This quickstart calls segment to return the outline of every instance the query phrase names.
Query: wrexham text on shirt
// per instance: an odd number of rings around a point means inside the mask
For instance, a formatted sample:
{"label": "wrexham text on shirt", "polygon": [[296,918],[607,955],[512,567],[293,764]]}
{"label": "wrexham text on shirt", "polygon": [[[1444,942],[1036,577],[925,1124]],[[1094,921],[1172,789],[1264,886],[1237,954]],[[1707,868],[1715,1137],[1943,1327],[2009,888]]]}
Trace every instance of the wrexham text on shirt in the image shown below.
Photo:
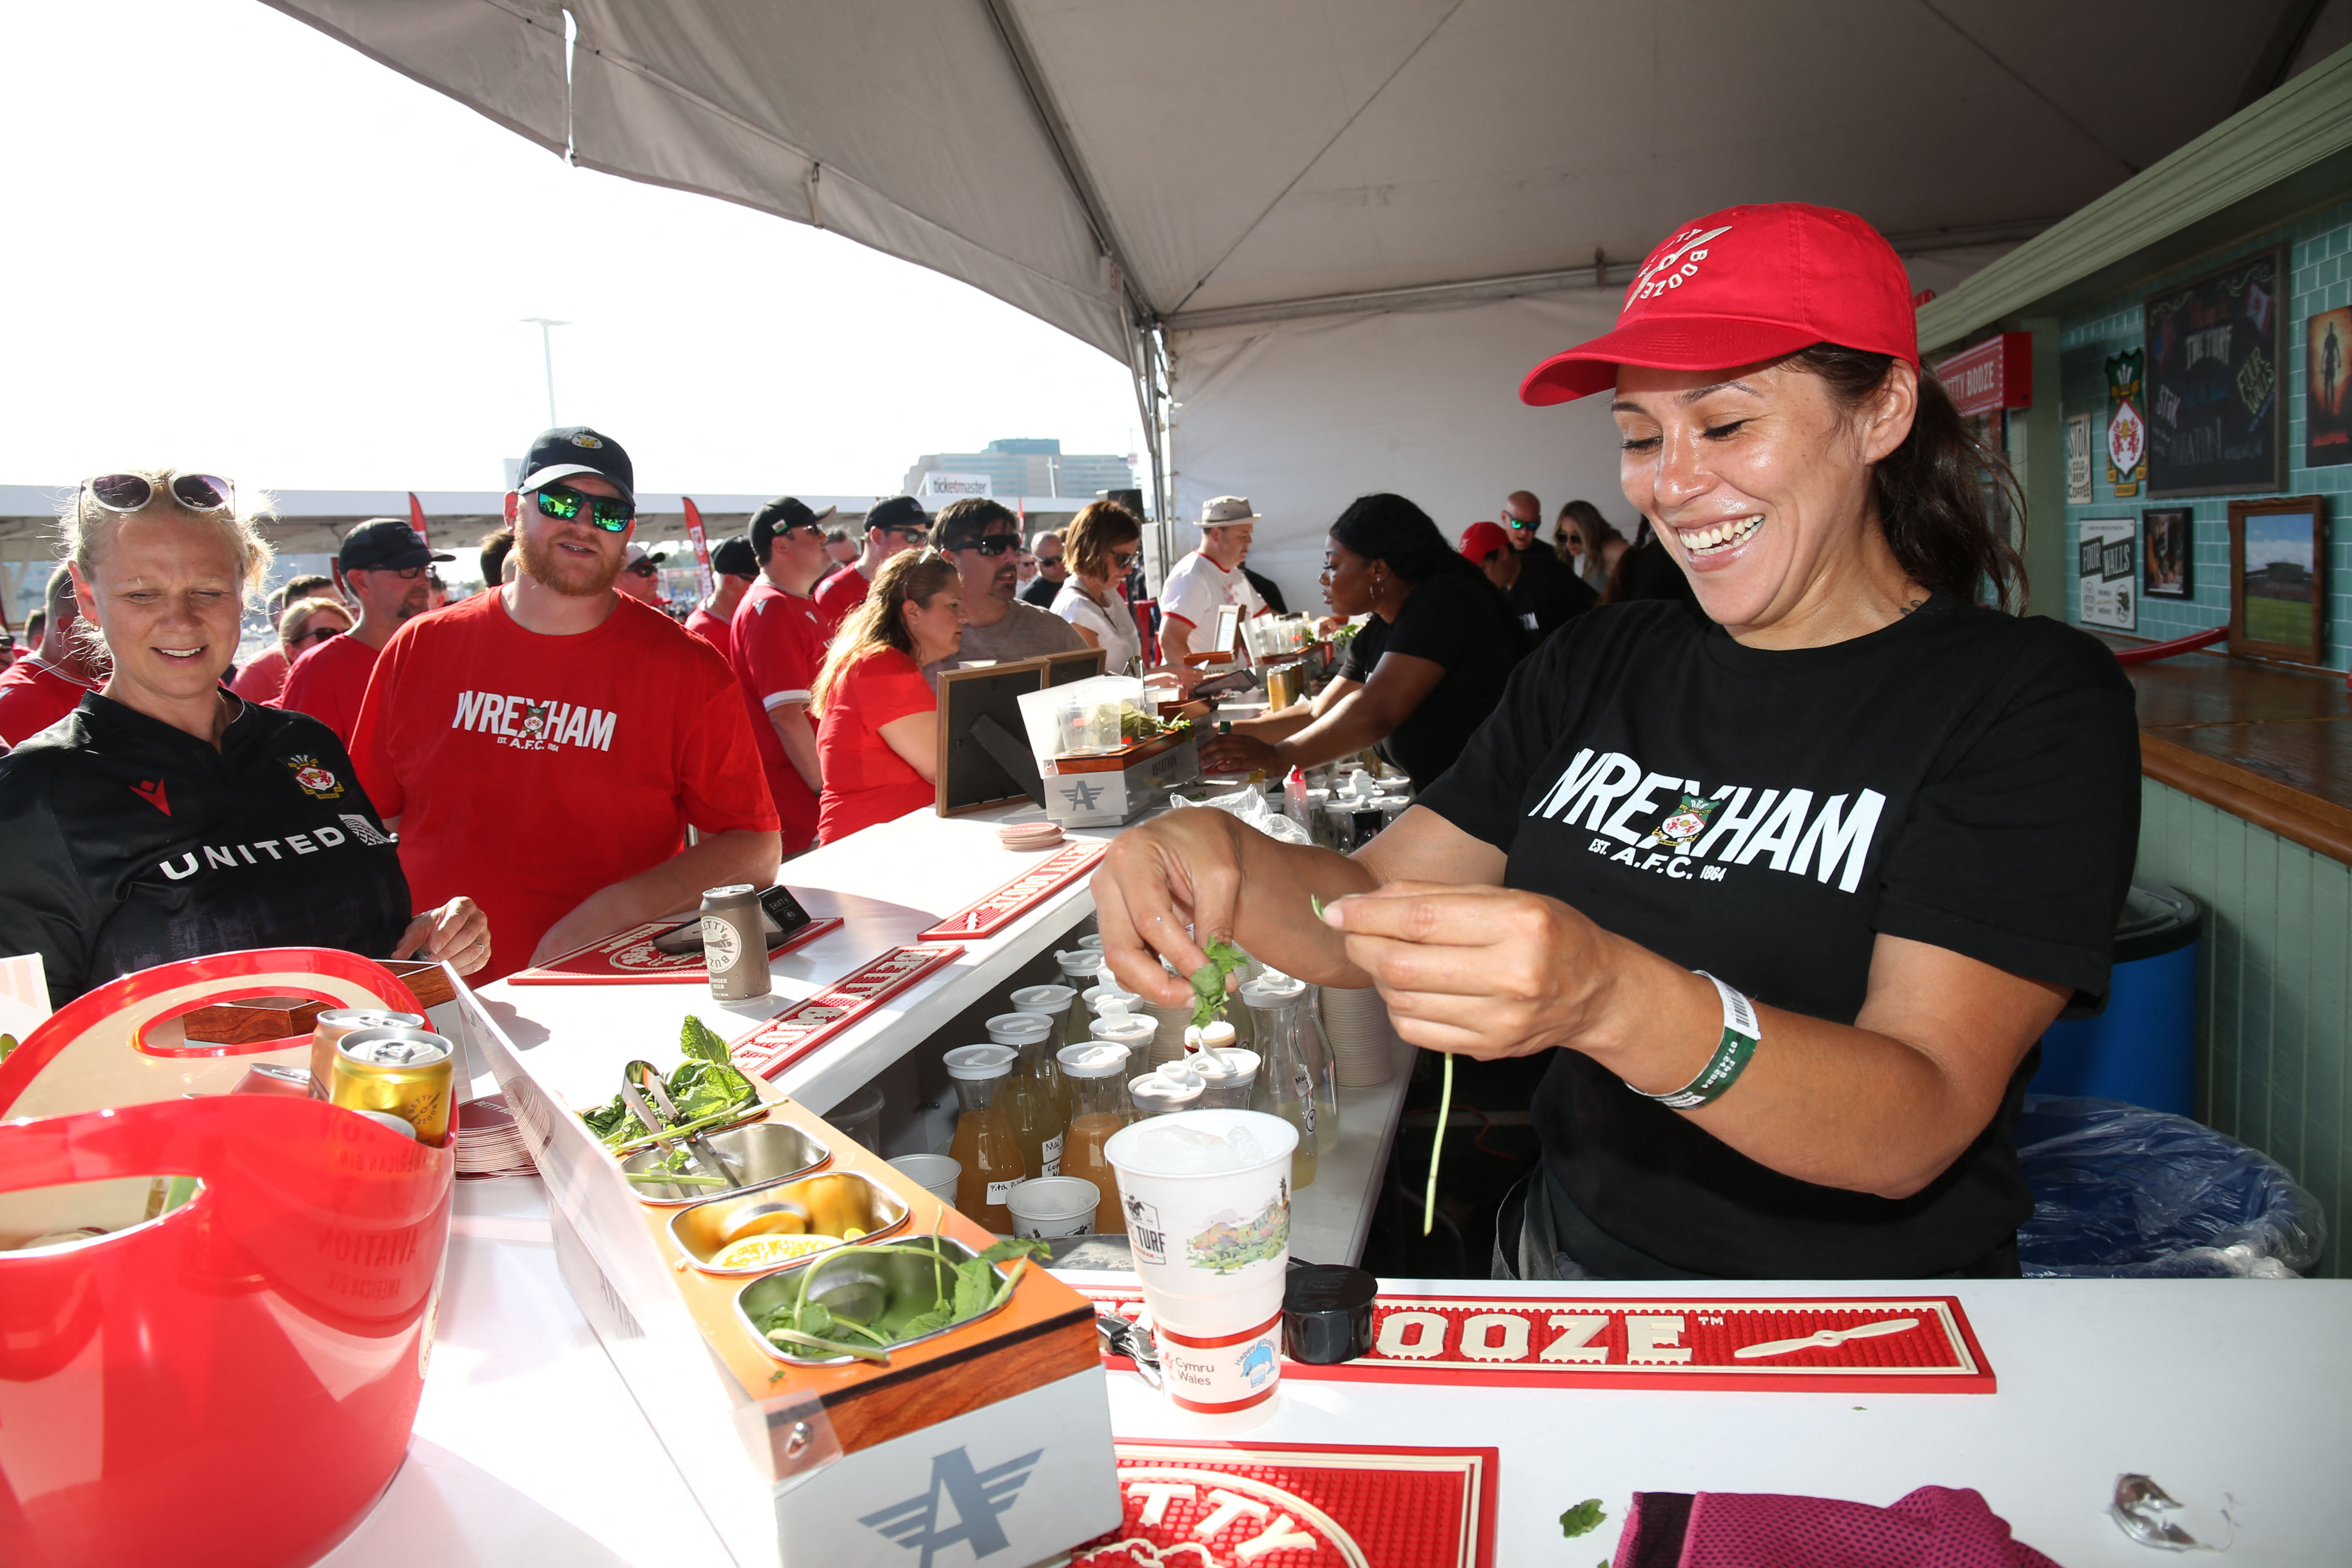
{"label": "wrexham text on shirt", "polygon": [[521,749],[550,750],[562,743],[609,752],[616,721],[616,713],[552,700],[535,701],[520,696],[472,691],[459,692],[452,727],[496,735],[500,742]]}
{"label": "wrexham text on shirt", "polygon": [[[1813,791],[1721,784],[1703,794],[1696,779],[1649,771],[1631,756],[1584,748],[1528,814],[1606,835],[1592,848],[1606,853],[1608,838],[1626,847],[1609,858],[1675,876],[1675,865],[1705,858],[1720,846],[1719,862],[1745,866],[1767,855],[1770,868],[1804,876],[1818,862],[1817,880],[1828,884],[1835,871],[1841,891],[1856,890],[1886,797],[1865,788],[1855,795],[1833,795],[1815,812]],[[1659,851],[1643,860],[1633,852],[1646,848]],[[1644,827],[1641,820],[1660,814],[1661,819]]]}

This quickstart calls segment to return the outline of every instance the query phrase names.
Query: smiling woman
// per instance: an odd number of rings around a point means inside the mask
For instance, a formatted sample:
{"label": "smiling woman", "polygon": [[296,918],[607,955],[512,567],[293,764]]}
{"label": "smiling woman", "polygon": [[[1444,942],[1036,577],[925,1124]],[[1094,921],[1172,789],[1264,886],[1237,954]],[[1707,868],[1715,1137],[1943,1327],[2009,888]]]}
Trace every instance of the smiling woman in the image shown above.
{"label": "smiling woman", "polygon": [[60,1005],[105,980],[173,958],[271,945],[340,946],[372,956],[447,958],[467,972],[488,957],[488,926],[467,898],[414,918],[396,854],[332,732],[312,719],[241,700],[219,686],[236,647],[244,600],[266,571],[271,552],[222,479],[168,470],[101,475],[82,484],[61,525],[84,635],[103,640],[111,675],[69,716],[0,761],[0,865],[8,866],[7,897],[0,900],[0,952],[40,953],[53,1002]]}
{"label": "smiling woman", "polygon": [[2006,615],[2015,562],[1988,526],[1979,483],[1999,463],[1969,444],[1939,386],[1921,377],[1905,269],[1885,240],[1853,216],[1807,205],[1738,207],[1694,222],[1659,246],[1634,280],[1614,331],[1538,364],[1520,395],[1539,406],[1612,389],[1623,487],[1696,595],[1601,606],[1563,628],[1517,669],[1500,705],[1414,808],[1351,860],[1240,830],[1225,813],[1182,812],[1123,834],[1095,879],[1105,950],[1120,979],[1152,1000],[1174,1003],[1204,941],[1228,939],[1283,971],[1330,985],[1378,984],[1401,1034],[1422,1047],[1486,1058],[1545,1054],[1550,1066],[1532,1108],[1545,1158],[1504,1210],[1496,1267],[1524,1278],[1885,1278],[2016,1274],[2015,1226],[2032,1210],[2010,1135],[2040,1036],[2072,993],[2100,994],[2137,836],[2137,747],[2130,687],[2102,644],[2051,620]]}

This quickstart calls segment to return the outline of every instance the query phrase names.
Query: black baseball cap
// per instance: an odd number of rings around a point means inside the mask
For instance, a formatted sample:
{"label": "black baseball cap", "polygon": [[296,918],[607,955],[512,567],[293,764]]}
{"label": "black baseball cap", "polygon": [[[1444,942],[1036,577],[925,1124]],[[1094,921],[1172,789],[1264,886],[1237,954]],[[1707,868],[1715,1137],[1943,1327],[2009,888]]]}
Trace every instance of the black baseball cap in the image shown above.
{"label": "black baseball cap", "polygon": [[757,578],[760,566],[751,540],[743,534],[721,540],[711,551],[710,561],[712,571],[719,575],[747,579]]}
{"label": "black baseball cap", "polygon": [[633,464],[621,445],[585,426],[547,429],[534,439],[521,467],[521,476],[515,489],[527,494],[546,484],[581,474],[594,474],[614,484],[623,498],[634,501]]}
{"label": "black baseball cap", "polygon": [[869,530],[878,528],[900,529],[910,528],[928,530],[931,519],[914,497],[901,495],[879,501],[865,516],[865,527]]}
{"label": "black baseball cap", "polygon": [[835,515],[836,508],[829,505],[821,511],[814,511],[796,497],[782,496],[764,504],[751,515],[748,541],[754,552],[756,561],[763,563],[772,552],[774,534],[804,525],[819,525]]}
{"label": "black baseball cap", "polygon": [[406,569],[456,559],[451,553],[434,552],[405,519],[380,518],[362,521],[341,541],[336,563],[343,570]]}

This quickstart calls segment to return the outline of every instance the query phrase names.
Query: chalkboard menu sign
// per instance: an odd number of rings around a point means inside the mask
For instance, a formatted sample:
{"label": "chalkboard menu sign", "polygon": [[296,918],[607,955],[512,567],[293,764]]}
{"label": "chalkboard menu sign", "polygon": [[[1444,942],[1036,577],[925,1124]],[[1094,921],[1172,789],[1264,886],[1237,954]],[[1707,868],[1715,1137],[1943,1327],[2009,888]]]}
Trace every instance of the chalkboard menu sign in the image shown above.
{"label": "chalkboard menu sign", "polygon": [[2283,374],[2286,270],[2283,252],[2272,251],[2246,258],[2145,302],[2148,360],[2145,410],[2147,425],[2149,493],[2157,497],[2279,490],[2286,483]]}

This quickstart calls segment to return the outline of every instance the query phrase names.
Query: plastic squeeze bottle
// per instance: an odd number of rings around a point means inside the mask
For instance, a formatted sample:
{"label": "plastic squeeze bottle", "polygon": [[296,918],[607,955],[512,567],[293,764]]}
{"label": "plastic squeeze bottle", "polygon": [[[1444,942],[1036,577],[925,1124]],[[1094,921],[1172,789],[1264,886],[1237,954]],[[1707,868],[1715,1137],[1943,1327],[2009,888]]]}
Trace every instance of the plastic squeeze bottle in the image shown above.
{"label": "plastic squeeze bottle", "polygon": [[961,1110],[950,1152],[961,1166],[956,1205],[959,1211],[995,1235],[1010,1235],[1013,1222],[1005,1201],[1011,1186],[1026,1176],[1022,1152],[997,1099],[1015,1058],[1010,1048],[991,1045],[975,1045],[947,1051],[944,1061],[957,1089]]}

